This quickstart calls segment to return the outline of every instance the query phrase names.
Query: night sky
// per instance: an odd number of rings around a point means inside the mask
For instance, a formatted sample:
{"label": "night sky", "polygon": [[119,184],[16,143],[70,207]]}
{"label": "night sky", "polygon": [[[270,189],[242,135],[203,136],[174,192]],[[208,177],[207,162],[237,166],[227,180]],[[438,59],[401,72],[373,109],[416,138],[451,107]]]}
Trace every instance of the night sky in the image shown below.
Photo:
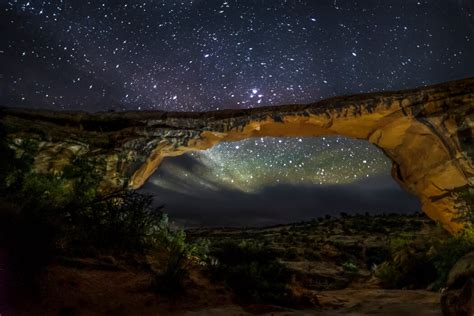
{"label": "night sky", "polygon": [[[469,0],[368,0],[364,1],[320,0],[293,1],[273,0],[182,0],[100,1],[70,0],[0,0],[0,105],[63,110],[107,111],[138,110],[202,111],[229,108],[247,108],[271,105],[312,102],[332,96],[382,90],[397,90],[474,76],[474,2]],[[399,189],[389,176],[390,163],[379,150],[365,142],[338,137],[320,138],[268,138],[221,144],[209,150],[166,160],[144,189],[157,195],[157,203],[165,202],[172,218],[189,225],[261,225],[309,218],[327,213],[348,212],[414,211],[420,208],[415,199]]]}

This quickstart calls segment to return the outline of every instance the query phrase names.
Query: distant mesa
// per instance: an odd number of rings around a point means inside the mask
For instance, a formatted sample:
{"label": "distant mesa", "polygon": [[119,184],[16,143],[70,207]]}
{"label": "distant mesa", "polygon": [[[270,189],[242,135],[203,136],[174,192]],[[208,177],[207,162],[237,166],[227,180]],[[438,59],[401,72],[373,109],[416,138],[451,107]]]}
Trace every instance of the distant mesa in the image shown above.
{"label": "distant mesa", "polygon": [[365,94],[338,97],[306,105],[290,105],[241,110],[229,110],[195,113],[150,111],[89,113],[1,108],[0,119],[14,148],[24,140],[29,139],[38,141],[39,149],[35,162],[35,171],[40,172],[60,171],[75,156],[98,158],[97,172],[103,176],[103,189],[126,185],[135,189],[141,187],[158,167],[164,157],[181,155],[186,152],[207,149],[222,141],[236,141],[252,137],[279,136],[311,137],[330,135],[338,135],[367,140],[380,148],[393,162],[392,175],[403,188],[416,195],[421,201],[424,212],[433,219],[440,221],[449,231],[458,231],[463,225],[460,215],[470,206],[457,191],[474,186],[474,78],[462,80],[411,90]]}

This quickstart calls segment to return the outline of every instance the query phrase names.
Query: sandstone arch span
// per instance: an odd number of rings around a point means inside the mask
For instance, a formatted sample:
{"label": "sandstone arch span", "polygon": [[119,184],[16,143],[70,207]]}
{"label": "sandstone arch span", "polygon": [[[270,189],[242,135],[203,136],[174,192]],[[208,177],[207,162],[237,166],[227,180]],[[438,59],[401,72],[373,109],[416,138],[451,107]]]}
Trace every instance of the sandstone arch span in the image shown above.
{"label": "sandstone arch span", "polygon": [[251,137],[282,136],[314,137],[328,135],[338,135],[367,140],[380,148],[393,162],[392,175],[401,186],[420,198],[424,212],[430,217],[441,222],[449,231],[458,231],[463,225],[458,218],[461,211],[469,206],[467,202],[459,199],[455,191],[460,188],[474,186],[474,78],[457,81],[411,90],[354,95],[334,98],[311,104],[267,107],[243,110],[229,110],[198,113],[164,112],[156,111],[91,113],[1,108],[0,121],[7,131],[7,136],[14,148],[25,139],[35,139],[39,145],[39,151],[35,161],[35,169],[39,172],[59,171],[75,156],[102,158],[97,170],[104,178],[104,187],[127,185],[137,189],[149,178],[165,156],[176,156],[189,151],[207,149],[222,141],[236,141]]}

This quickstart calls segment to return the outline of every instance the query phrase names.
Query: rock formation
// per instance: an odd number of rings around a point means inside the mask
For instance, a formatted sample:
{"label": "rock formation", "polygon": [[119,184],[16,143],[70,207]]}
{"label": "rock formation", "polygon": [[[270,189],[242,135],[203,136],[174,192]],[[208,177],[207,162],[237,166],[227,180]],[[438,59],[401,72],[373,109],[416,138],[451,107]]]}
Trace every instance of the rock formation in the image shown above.
{"label": "rock formation", "polygon": [[18,149],[23,141],[27,139],[38,141],[39,149],[35,162],[35,171],[40,172],[60,171],[71,159],[77,156],[99,159],[97,171],[103,175],[105,188],[127,185],[132,188],[139,188],[155,171],[164,157],[180,155],[189,151],[207,149],[222,141],[236,141],[252,137],[281,136],[314,137],[326,135],[339,135],[367,140],[380,148],[393,162],[392,175],[401,186],[420,198],[424,212],[430,217],[441,222],[449,231],[457,231],[463,226],[458,217],[468,205],[455,192],[462,188],[468,188],[474,184],[474,78],[410,90],[395,92],[385,92],[338,97],[306,105],[276,106],[242,110],[231,110],[197,113],[151,111],[92,113],[1,108],[0,120],[13,147]]}
{"label": "rock formation", "polygon": [[471,252],[462,257],[452,268],[449,274],[446,286],[442,291],[440,300],[442,311],[444,316],[469,316],[473,315],[474,307],[474,252]]}

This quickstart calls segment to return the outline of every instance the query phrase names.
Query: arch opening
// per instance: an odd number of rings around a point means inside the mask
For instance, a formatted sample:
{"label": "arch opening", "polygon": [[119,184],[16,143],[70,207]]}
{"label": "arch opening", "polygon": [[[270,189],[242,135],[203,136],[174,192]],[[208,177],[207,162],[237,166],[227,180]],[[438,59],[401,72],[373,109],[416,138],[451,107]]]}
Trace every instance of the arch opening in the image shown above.
{"label": "arch opening", "polygon": [[222,142],[207,150],[186,153],[180,156],[165,158],[157,170],[146,183],[143,190],[156,196],[157,203],[166,205],[166,210],[173,219],[187,227],[204,226],[265,226],[309,220],[326,215],[353,214],[371,214],[394,213],[405,214],[420,211],[420,204],[417,198],[401,188],[391,176],[391,161],[380,149],[367,141],[337,136],[320,137],[259,137],[233,142]]}
{"label": "arch opening", "polygon": [[133,189],[140,188],[155,171],[165,157],[176,156],[192,151],[207,149],[221,142],[242,140],[254,137],[295,137],[337,135],[366,140],[382,149],[393,163],[392,176],[403,188],[417,196],[421,201],[423,211],[431,218],[442,223],[449,232],[456,232],[471,224],[463,218],[463,213],[473,208],[471,200],[456,192],[472,188],[474,181],[474,170],[472,153],[473,127],[473,112],[472,107],[474,80],[470,78],[437,85],[402,91],[384,92],[338,97],[304,105],[300,104],[196,113],[168,112],[81,113],[65,112],[48,112],[37,110],[1,109],[0,121],[10,130],[8,137],[13,143],[25,139],[36,139],[41,143],[34,167],[36,172],[60,171],[74,156],[86,156],[91,159],[101,161],[98,171],[102,179],[101,186],[105,191],[126,185]]}

